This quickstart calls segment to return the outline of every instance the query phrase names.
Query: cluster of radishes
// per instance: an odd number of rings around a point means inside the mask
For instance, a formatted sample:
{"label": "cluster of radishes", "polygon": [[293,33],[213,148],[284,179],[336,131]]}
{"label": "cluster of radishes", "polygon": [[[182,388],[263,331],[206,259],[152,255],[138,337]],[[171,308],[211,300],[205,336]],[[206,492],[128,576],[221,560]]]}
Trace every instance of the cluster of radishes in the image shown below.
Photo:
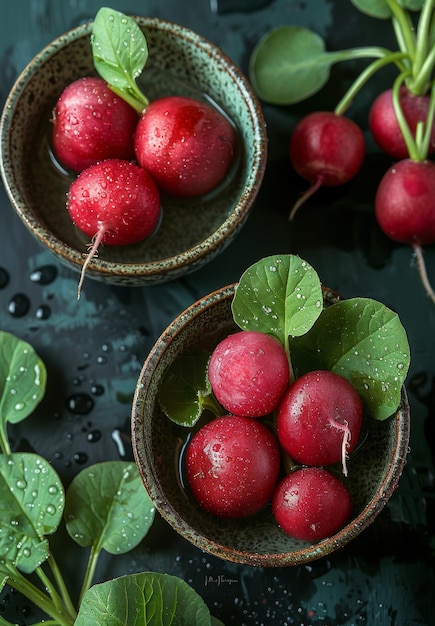
{"label": "cluster of radishes", "polygon": [[[187,481],[194,497],[203,508],[215,515],[228,518],[241,518],[257,513],[269,503],[278,525],[289,535],[301,540],[317,541],[333,534],[344,526],[352,510],[351,496],[343,481],[325,467],[341,463],[343,473],[347,476],[346,457],[354,450],[359,438],[363,414],[362,401],[352,384],[345,378],[327,370],[312,371],[291,382],[288,356],[280,342],[265,332],[242,330],[228,336],[220,342],[212,352],[208,366],[208,376],[213,394],[227,413],[208,422],[197,430],[188,444],[185,459]],[[275,425],[269,424],[272,413],[276,416]]]}
{"label": "cluster of radishes", "polygon": [[[79,291],[82,283],[85,269],[101,244],[116,245],[134,244],[150,236],[160,223],[162,214],[161,192],[181,199],[210,193],[224,179],[234,159],[236,138],[234,127],[224,115],[210,104],[195,98],[177,95],[162,97],[149,102],[136,85],[134,73],[128,88],[118,89],[101,77],[85,76],[68,85],[60,95],[53,112],[52,149],[56,158],[64,168],[78,174],[69,189],[67,207],[73,222],[93,243],[83,268]],[[104,67],[114,77],[113,61],[97,56],[100,49],[106,54],[117,38],[118,32],[124,37],[130,37],[140,52],[147,51],[144,35],[133,19],[103,7],[96,16],[92,41],[96,68],[104,75]],[[117,53],[117,73],[123,77],[128,76],[133,63],[129,57],[124,59]],[[107,24],[116,24],[118,30],[111,36]],[[141,64],[145,64],[146,56],[143,52]],[[107,40],[100,41],[99,31]]]}
{"label": "cluster of radishes", "polygon": [[[429,296],[435,303],[435,293],[427,277],[423,259],[422,247],[435,242],[435,164],[432,159],[435,145],[435,86],[434,79],[435,55],[433,44],[435,33],[435,5],[433,0],[418,0],[411,2],[396,0],[357,0],[354,7],[371,18],[390,22],[398,49],[389,49],[383,44],[357,47],[335,52],[325,50],[325,43],[319,34],[296,25],[275,27],[265,34],[253,51],[250,63],[251,80],[258,95],[267,102],[280,105],[300,102],[319,91],[329,79],[331,67],[335,62],[366,58],[372,59],[355,78],[332,111],[316,111],[303,118],[296,126],[290,140],[290,160],[295,170],[311,184],[296,202],[290,213],[291,220],[300,206],[321,186],[337,186],[350,181],[359,172],[364,161],[366,148],[363,131],[346,113],[369,80],[386,66],[394,66],[398,75],[371,104],[366,128],[377,144],[393,161],[381,179],[374,200],[374,214],[381,230],[392,240],[413,247],[423,284]],[[281,81],[275,80],[277,66]]]}

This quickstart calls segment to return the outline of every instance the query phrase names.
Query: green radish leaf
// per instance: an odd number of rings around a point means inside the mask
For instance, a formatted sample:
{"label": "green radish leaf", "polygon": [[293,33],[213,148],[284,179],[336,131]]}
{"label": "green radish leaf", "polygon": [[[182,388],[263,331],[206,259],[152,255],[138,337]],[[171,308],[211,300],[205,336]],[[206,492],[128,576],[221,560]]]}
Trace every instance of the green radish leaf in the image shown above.
{"label": "green radish leaf", "polygon": [[323,306],[322,288],[318,274],[307,262],[294,255],[274,255],[262,259],[254,264],[245,271],[236,287],[235,294],[232,304],[233,321],[243,330],[256,330],[276,337],[286,347],[290,336],[294,337],[307,333],[321,313]]}
{"label": "green radish leaf", "polygon": [[96,551],[103,549],[112,554],[119,554],[127,552],[137,545],[147,533],[153,522],[155,509],[143,485],[135,463],[119,461],[110,461],[95,464],[81,471],[73,480],[67,490],[64,515],[66,527],[69,534],[78,544],[84,547],[93,546]]}
{"label": "green radish leaf", "polygon": [[97,13],[94,20],[91,41],[94,67],[98,73],[118,95],[123,98],[140,113],[148,105],[148,100],[137,86],[136,80],[141,74],[146,64],[148,57],[148,47],[144,33],[133,18],[113,9],[102,7]]}
{"label": "green radish leaf", "polygon": [[192,427],[199,419],[204,409],[209,406],[212,400],[211,395],[212,391],[208,377],[208,364],[210,357],[210,353],[206,351],[199,351],[192,353],[186,353],[181,355],[166,369],[159,385],[157,398],[161,409],[170,420],[184,427]]}
{"label": "green radish leaf", "polygon": [[[392,14],[391,10],[386,0],[351,0],[352,4],[360,11],[372,17],[383,19],[390,18]],[[403,8],[412,11],[420,11],[424,3],[424,0],[398,0],[398,4]]]}
{"label": "green radish leaf", "polygon": [[10,562],[24,573],[31,573],[49,557],[50,551],[45,535],[55,533],[61,520],[64,506],[64,489],[56,472],[44,458],[32,453],[15,453],[8,455],[0,455],[0,561]]}
{"label": "green radish leaf", "polygon": [[375,419],[382,420],[392,415],[399,407],[401,390],[409,368],[410,352],[407,336],[397,314],[381,303],[367,298],[354,298],[335,303],[331,306],[324,309],[318,320],[305,336],[293,339],[290,343],[290,349],[293,366],[299,375],[309,370],[322,369],[332,370],[350,380],[359,393],[370,415]]}
{"label": "green radish leaf", "polygon": [[75,622],[75,626],[87,626],[91,624],[104,624],[104,626],[155,626],[180,626],[184,624],[191,626],[211,626],[210,612],[203,600],[186,582],[175,576],[150,572],[126,575],[106,582],[95,585],[88,590],[83,599],[78,616]]}
{"label": "green radish leaf", "polygon": [[293,25],[273,28],[262,37],[254,49],[250,59],[249,72],[251,83],[259,98],[266,102],[279,105],[286,105],[299,102],[318,92],[326,83],[329,78],[331,65],[337,60],[335,55],[325,52],[324,40],[317,34],[305,28]]}
{"label": "green radish leaf", "polygon": [[42,399],[45,393],[46,383],[46,367],[34,350],[31,345],[9,333],[0,331],[0,419],[4,430],[7,423],[17,423],[29,416]]}

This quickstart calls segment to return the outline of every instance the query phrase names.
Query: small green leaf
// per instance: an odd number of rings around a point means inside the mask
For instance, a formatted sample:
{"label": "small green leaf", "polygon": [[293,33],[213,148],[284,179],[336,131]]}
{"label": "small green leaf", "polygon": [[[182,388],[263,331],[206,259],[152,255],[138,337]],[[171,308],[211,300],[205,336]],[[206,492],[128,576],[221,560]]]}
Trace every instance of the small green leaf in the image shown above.
{"label": "small green leaf", "polygon": [[49,544],[44,537],[56,531],[62,517],[64,502],[64,492],[62,484],[56,472],[44,458],[32,453],[16,453],[9,455],[0,455],[0,560],[12,562],[17,568],[26,573],[32,573],[49,555]]}
{"label": "small green leaf", "polygon": [[153,522],[155,509],[143,485],[135,464],[121,461],[112,461],[99,463],[83,470],[73,479],[67,491],[64,516],[68,534],[81,546],[92,546],[98,551],[103,549],[112,554],[119,554],[127,552],[137,545],[147,533]]}
{"label": "small green leaf", "polygon": [[338,302],[324,309],[316,323],[306,335],[291,341],[290,348],[293,365],[299,375],[306,371],[317,369],[332,370],[350,380],[361,396],[370,415],[374,418],[380,420],[386,419],[396,411],[400,402],[400,393],[409,368],[410,356],[409,345],[405,330],[400,321],[398,315],[381,303],[367,298],[355,298]]}
{"label": "small green leaf", "polygon": [[42,399],[45,393],[46,383],[46,367],[31,345],[9,333],[0,331],[0,418],[4,426],[8,423],[17,423],[29,416]]}
{"label": "small green leaf", "polygon": [[305,28],[293,25],[273,28],[262,37],[256,46],[251,56],[249,70],[251,83],[259,98],[266,102],[279,105],[287,105],[301,101],[316,93],[325,85],[329,78],[331,65],[336,61],[335,55],[325,52],[325,45],[323,39],[317,34]]}
{"label": "small green leaf", "polygon": [[210,357],[210,353],[206,351],[199,351],[192,353],[186,353],[181,355],[166,369],[159,386],[158,393],[158,401],[161,409],[170,420],[184,427],[191,427],[197,422],[210,399],[211,389],[208,377],[208,364]]}
{"label": "small green leaf", "polygon": [[236,323],[242,330],[255,330],[275,336],[286,347],[289,336],[295,337],[307,333],[322,311],[323,301],[321,284],[317,273],[307,262],[294,255],[274,255],[262,259],[246,270],[237,285],[232,305],[233,316]]}
{"label": "small green leaf", "polygon": [[203,600],[186,582],[175,576],[150,572],[126,575],[94,586],[88,590],[83,599],[78,616],[75,622],[75,626],[89,626],[89,624],[104,624],[104,626],[179,626],[211,626],[210,612]]}
{"label": "small green leaf", "polygon": [[94,20],[91,41],[94,67],[98,73],[118,95],[122,97],[140,113],[147,106],[148,101],[137,85],[136,80],[142,72],[148,59],[148,47],[144,33],[133,18],[113,9],[102,7],[97,13]]}

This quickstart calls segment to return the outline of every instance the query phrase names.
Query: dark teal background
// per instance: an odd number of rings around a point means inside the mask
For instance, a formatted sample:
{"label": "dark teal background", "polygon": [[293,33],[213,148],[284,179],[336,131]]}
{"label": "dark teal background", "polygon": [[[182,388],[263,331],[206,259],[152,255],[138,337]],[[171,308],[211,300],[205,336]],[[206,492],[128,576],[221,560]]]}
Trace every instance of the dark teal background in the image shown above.
{"label": "dark teal background", "polygon": [[[158,335],[175,316],[202,295],[238,279],[245,268],[266,254],[289,253],[299,254],[317,269],[323,283],[346,297],[365,296],[378,299],[398,312],[410,338],[412,361],[407,384],[412,413],[412,433],[408,461],[397,491],[373,525],[343,550],[306,566],[268,570],[237,566],[204,554],[176,535],[159,517],[144,542],[132,554],[103,558],[97,571],[98,580],[146,569],[183,576],[206,601],[212,613],[227,625],[409,626],[434,624],[435,482],[435,307],[421,286],[411,248],[391,243],[380,232],[373,217],[373,199],[377,183],[391,162],[374,148],[367,133],[367,112],[371,100],[379,90],[390,86],[391,75],[385,70],[368,84],[348,113],[365,129],[369,151],[362,173],[343,189],[322,190],[301,210],[292,224],[287,221],[289,209],[306,186],[292,171],[286,154],[290,132],[296,121],[308,111],[320,108],[332,109],[364,63],[351,62],[334,67],[329,84],[312,99],[293,107],[264,106],[269,136],[269,160],[264,183],[254,210],[241,234],[221,256],[196,273],[166,285],[143,288],[116,288],[86,279],[80,302],[76,302],[77,275],[64,267],[32,238],[12,210],[2,188],[0,194],[0,327],[32,343],[49,369],[47,396],[32,418],[10,430],[15,450],[34,450],[48,458],[66,483],[87,464],[112,458],[130,458],[129,425],[131,395],[144,359]],[[389,22],[373,20],[360,14],[349,1],[310,1],[187,0],[120,0],[109,5],[124,12],[160,17],[186,25],[219,45],[246,73],[250,53],[260,37],[275,25],[295,23],[315,30],[325,38],[328,50],[341,49],[358,45],[394,45]],[[92,18],[102,3],[88,0],[16,0],[2,3],[0,10],[0,89],[2,105],[17,75],[40,49],[64,31]],[[1,594],[0,615],[19,624],[32,624],[37,618],[30,606],[7,588]],[[61,552],[69,581],[79,586],[76,548],[63,541]],[[435,284],[435,249],[429,246],[424,253],[429,275]],[[55,277],[44,285],[33,272],[45,266],[55,270]],[[29,308],[13,316],[11,306],[20,293]]]}

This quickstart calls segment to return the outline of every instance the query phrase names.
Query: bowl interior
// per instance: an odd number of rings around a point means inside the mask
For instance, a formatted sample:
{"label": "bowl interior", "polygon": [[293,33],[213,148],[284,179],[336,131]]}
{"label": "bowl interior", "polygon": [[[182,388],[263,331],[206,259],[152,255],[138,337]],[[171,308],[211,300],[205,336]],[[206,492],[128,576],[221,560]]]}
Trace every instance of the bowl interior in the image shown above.
{"label": "bowl interior", "polygon": [[[149,58],[139,83],[150,99],[170,94],[183,94],[207,100],[225,112],[236,127],[239,139],[236,163],[222,185],[208,196],[186,201],[162,197],[163,217],[160,227],[153,237],[133,246],[104,246],[88,272],[113,270],[112,264],[149,264],[151,273],[158,273],[200,262],[202,257],[217,254],[239,230],[246,218],[261,181],[265,164],[266,135],[260,108],[245,77],[218,48],[191,31],[175,24],[151,18],[137,17],[137,21],[148,39]],[[23,72],[12,90],[2,118],[1,138],[2,144],[2,174],[13,205],[29,229],[55,252],[81,267],[87,239],[73,226],[65,208],[66,193],[73,178],[57,164],[50,151],[50,120],[55,102],[66,85],[83,76],[95,75],[90,44],[91,24],[87,24],[61,36],[41,52]]]}
{"label": "bowl interior", "polygon": [[[212,350],[219,340],[237,329],[232,320],[231,309],[234,285],[210,294],[203,302],[194,304],[171,324],[156,343],[144,365],[138,383],[132,409],[132,428],[133,446],[137,464],[145,485],[162,516],[184,537],[202,549],[225,559],[249,565],[270,566],[294,565],[319,558],[344,545],[371,523],[385,504],[395,487],[405,462],[409,437],[409,409],[404,389],[400,407],[395,415],[382,422],[367,418],[367,430],[361,452],[353,454],[349,460],[347,484],[354,503],[352,518],[346,526],[334,536],[314,544],[292,539],[280,530],[274,520],[269,507],[257,515],[241,520],[227,520],[217,518],[200,509],[188,494],[183,484],[180,461],[188,436],[187,430],[172,423],[160,410],[156,399],[159,381],[164,370],[183,352],[199,349]],[[329,292],[324,291],[324,298],[330,298]]]}

